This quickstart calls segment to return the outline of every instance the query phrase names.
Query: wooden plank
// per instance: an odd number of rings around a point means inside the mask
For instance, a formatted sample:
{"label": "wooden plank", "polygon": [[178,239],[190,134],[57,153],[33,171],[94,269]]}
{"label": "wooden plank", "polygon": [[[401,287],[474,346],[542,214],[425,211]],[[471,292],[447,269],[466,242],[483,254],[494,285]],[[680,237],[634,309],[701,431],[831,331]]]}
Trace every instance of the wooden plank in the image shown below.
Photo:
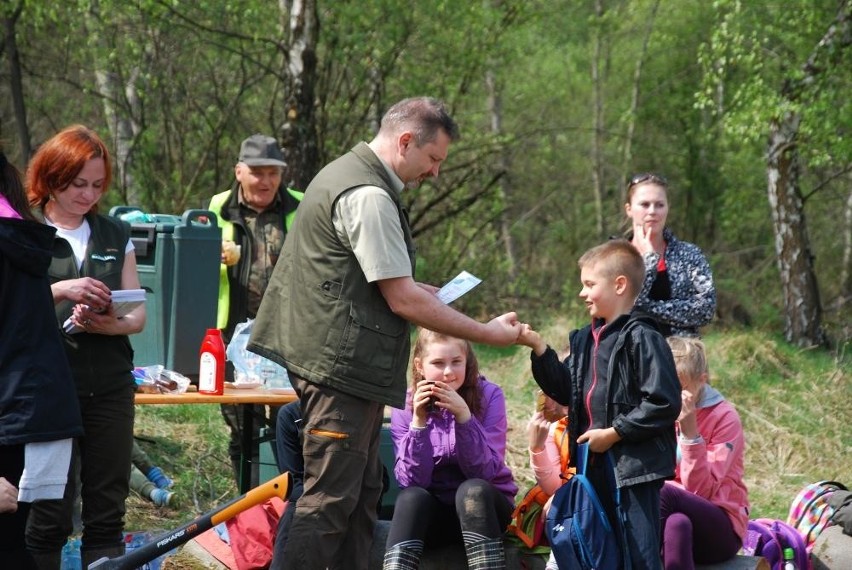
{"label": "wooden plank", "polygon": [[[420,564],[420,570],[467,570],[467,563],[463,547],[459,545],[426,550]],[[697,566],[697,570],[772,570],[764,557],[737,556],[732,559],[721,564]],[[546,561],[546,557],[527,556],[521,553],[514,545],[506,544],[506,554],[507,570],[543,569]],[[379,520],[374,533],[374,542],[370,557],[369,570],[381,570],[387,536],[390,525],[390,521]]]}
{"label": "wooden plank", "polygon": [[261,388],[241,389],[226,387],[223,395],[202,394],[197,392],[188,392],[181,394],[141,393],[135,393],[135,403],[142,405],[206,404],[249,404],[282,405],[296,400],[295,390],[279,391],[272,391]]}

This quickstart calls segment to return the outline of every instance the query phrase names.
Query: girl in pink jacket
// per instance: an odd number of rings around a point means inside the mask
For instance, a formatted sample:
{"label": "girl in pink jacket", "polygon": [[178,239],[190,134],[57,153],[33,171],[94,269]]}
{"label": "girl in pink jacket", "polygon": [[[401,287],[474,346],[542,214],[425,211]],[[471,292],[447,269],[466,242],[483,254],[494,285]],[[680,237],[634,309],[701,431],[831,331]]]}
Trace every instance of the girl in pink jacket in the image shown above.
{"label": "girl in pink jacket", "polygon": [[720,563],[733,557],[741,547],[748,521],[749,504],[746,486],[743,481],[744,465],[744,434],[739,416],[735,409],[718,391],[708,384],[709,375],[703,343],[698,338],[668,337],[682,387],[682,410],[677,422],[679,436],[678,461],[675,480],[666,482],[661,492],[662,552],[665,570],[693,569],[695,565]]}
{"label": "girl in pink jacket", "polygon": [[[528,424],[530,462],[534,472],[536,483],[548,497],[541,513],[542,521],[546,520],[555,491],[577,471],[574,467],[568,468],[569,433],[567,427],[567,407],[559,404],[551,398],[539,392],[537,409]],[[551,551],[544,570],[559,570],[554,555]]]}

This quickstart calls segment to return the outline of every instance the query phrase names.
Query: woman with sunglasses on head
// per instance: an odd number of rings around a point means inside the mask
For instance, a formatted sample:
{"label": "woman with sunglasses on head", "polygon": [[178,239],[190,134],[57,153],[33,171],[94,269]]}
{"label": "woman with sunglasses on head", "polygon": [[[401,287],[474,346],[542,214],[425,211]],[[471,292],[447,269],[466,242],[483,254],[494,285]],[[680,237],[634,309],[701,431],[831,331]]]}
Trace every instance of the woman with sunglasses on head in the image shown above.
{"label": "woman with sunglasses on head", "polygon": [[[70,319],[78,332],[62,332],[66,357],[70,365],[82,414],[84,436],[75,441],[71,472],[79,466],[83,530],[81,551],[83,568],[103,557],[113,558],[124,553],[123,531],[126,499],[129,492],[134,415],[133,352],[127,335],[141,331],[145,322],[144,304],[122,317],[116,317],[111,302],[111,290],[140,288],[136,260],[128,225],[118,219],[97,213],[98,202],[109,187],[111,176],[110,156],[101,138],[93,131],[79,124],[66,128],[41,145],[31,161],[26,178],[29,199],[35,215],[57,231],[48,272],[58,326]],[[76,489],[75,478],[70,477],[62,500],[34,502],[27,530],[27,545],[40,568],[59,568],[60,551],[72,529],[72,509]]]}
{"label": "woman with sunglasses on head", "polygon": [[643,256],[646,269],[646,276],[635,306],[656,318],[664,335],[698,336],[700,327],[710,322],[715,312],[716,304],[716,293],[712,274],[708,261],[699,247],[691,243],[679,240],[666,225],[669,209],[667,181],[662,176],[647,173],[634,176],[628,184],[627,193],[626,213],[633,226],[626,237]]}

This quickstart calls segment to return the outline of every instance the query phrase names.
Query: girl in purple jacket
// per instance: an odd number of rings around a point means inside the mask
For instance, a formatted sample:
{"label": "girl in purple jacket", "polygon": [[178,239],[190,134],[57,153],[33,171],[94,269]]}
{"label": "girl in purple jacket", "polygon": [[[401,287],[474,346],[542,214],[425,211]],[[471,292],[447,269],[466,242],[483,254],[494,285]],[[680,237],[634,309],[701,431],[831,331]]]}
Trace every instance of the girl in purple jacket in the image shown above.
{"label": "girl in purple jacket", "polygon": [[676,475],[674,481],[667,481],[660,492],[663,543],[662,550],[665,570],[693,569],[696,564],[716,564],[732,558],[740,548],[746,532],[749,505],[747,489],[744,483],[744,433],[737,411],[708,383],[709,375],[703,343],[699,339],[674,336],[668,338],[682,387],[682,409],[677,424],[679,436]]}
{"label": "girl in purple jacket", "polygon": [[405,410],[394,409],[391,418],[391,431],[396,452],[395,474],[401,490],[396,502],[384,559],[384,570],[417,570],[424,548],[463,542],[470,570],[506,568],[502,537],[510,519],[517,487],[505,462],[507,427],[505,400],[502,390],[479,374],[477,361],[469,342],[420,328],[415,343],[412,366],[412,383]]}

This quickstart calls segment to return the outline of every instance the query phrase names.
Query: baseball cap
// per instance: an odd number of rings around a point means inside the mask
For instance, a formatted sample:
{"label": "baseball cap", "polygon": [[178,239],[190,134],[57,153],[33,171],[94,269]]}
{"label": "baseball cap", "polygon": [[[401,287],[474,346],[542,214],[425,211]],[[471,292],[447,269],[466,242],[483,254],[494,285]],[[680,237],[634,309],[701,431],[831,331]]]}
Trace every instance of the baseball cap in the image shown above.
{"label": "baseball cap", "polygon": [[276,140],[272,137],[259,134],[254,134],[243,141],[240,149],[239,162],[245,163],[249,166],[278,166],[285,167],[286,163]]}

